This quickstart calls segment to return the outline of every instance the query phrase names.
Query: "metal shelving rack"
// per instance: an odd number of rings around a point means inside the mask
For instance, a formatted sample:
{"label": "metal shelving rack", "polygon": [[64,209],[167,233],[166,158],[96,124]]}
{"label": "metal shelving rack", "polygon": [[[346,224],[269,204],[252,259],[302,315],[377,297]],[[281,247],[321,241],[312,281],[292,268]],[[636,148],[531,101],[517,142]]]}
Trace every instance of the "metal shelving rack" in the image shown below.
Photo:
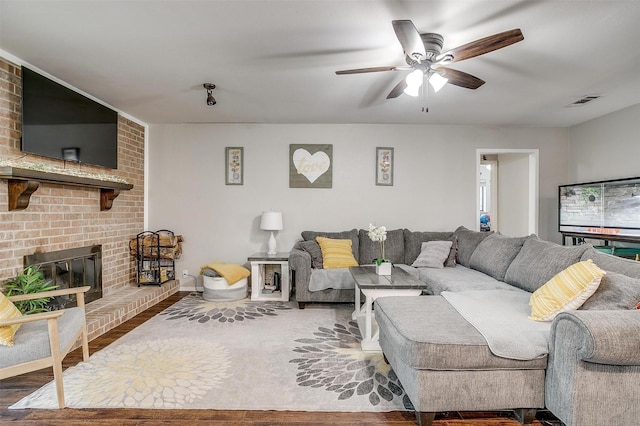
{"label": "metal shelving rack", "polygon": [[173,232],[168,230],[160,230],[156,232],[145,231],[138,234],[136,239],[137,279],[138,286],[145,285],[160,285],[168,281],[175,279],[175,262],[173,256],[165,256],[164,253],[173,251],[175,246],[166,244],[167,241],[171,242],[175,240]]}

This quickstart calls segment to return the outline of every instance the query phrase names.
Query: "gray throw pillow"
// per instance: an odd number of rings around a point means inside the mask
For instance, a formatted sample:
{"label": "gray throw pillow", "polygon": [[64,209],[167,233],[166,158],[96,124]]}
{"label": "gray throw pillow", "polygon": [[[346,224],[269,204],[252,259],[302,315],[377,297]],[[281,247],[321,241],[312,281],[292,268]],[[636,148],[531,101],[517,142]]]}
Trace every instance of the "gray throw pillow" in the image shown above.
{"label": "gray throw pillow", "polygon": [[442,241],[451,240],[454,232],[438,232],[440,231],[429,232],[411,231],[408,229],[403,229],[404,237],[404,245],[405,243],[404,253],[405,259],[401,263],[411,265],[416,259],[420,253],[423,242],[434,241]]}
{"label": "gray throw pillow", "polygon": [[519,253],[523,244],[528,237],[519,237],[517,238],[509,237],[499,234],[492,234],[481,241],[471,256],[470,261],[470,267],[486,274],[502,282],[507,270],[513,260]]}
{"label": "gray throw pillow", "polygon": [[602,278],[599,286],[595,293],[587,299],[580,309],[587,310],[618,310],[635,309],[640,302],[640,279],[636,279],[620,274],[613,272],[607,272]]}
{"label": "gray throw pillow", "polygon": [[447,267],[456,267],[457,261],[457,256],[458,244],[457,237],[453,237],[451,238],[452,244],[449,255],[445,262],[444,266]]}
{"label": "gray throw pillow", "polygon": [[422,249],[418,257],[411,266],[416,267],[443,268],[451,250],[452,241],[431,241],[422,243]]}
{"label": "gray throw pillow", "polygon": [[463,226],[460,226],[455,230],[454,235],[457,239],[458,243],[458,247],[457,262],[463,266],[468,267],[470,266],[470,258],[476,248],[480,243],[480,242],[493,233],[493,231],[489,232],[479,232],[470,230]]}
{"label": "gray throw pillow", "polygon": [[316,237],[321,237],[335,239],[351,239],[352,243],[352,253],[355,260],[359,259],[359,247],[358,230],[355,228],[349,231],[335,232],[302,231],[301,234],[302,238],[306,241],[316,241]]}
{"label": "gray throw pillow", "polygon": [[[389,259],[394,264],[403,264],[405,259],[404,246],[405,248],[404,236],[402,228],[395,230],[387,230],[387,238],[384,243],[385,253],[385,258]],[[371,240],[368,235],[368,230],[359,229],[359,264],[363,265],[370,264],[376,259],[380,257],[380,244]]]}
{"label": "gray throw pillow", "polygon": [[523,289],[532,293],[560,272],[564,270],[575,263],[579,262],[583,253],[589,247],[588,245],[570,246],[564,246],[551,242],[541,240],[536,237],[531,237],[525,241],[519,253],[511,263],[506,272],[504,279],[505,282],[516,287]]}
{"label": "gray throw pillow", "polygon": [[311,256],[312,268],[319,269],[323,269],[323,260],[322,253],[321,249],[319,245],[316,241],[302,241],[297,245],[305,251]]}
{"label": "gray throw pillow", "polygon": [[584,252],[581,259],[582,260],[592,259],[595,264],[602,269],[608,272],[614,272],[634,278],[640,278],[640,262],[634,260],[622,258],[617,256],[600,252],[593,247],[589,247]]}

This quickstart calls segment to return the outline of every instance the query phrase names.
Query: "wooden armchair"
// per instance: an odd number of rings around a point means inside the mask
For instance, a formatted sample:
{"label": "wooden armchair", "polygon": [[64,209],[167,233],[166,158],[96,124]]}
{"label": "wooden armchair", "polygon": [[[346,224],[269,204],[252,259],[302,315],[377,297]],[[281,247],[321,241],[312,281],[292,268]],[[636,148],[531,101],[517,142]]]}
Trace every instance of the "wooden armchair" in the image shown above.
{"label": "wooden armchair", "polygon": [[85,310],[84,293],[89,290],[88,286],[23,295],[7,297],[13,302],[48,297],[76,294],[77,300],[77,307],[23,316],[7,320],[0,320],[0,327],[15,324],[21,324],[15,335],[14,346],[0,346],[0,379],[7,378],[48,367],[53,367],[58,402],[60,409],[65,407],[62,373],[62,361],[71,350],[78,338],[82,339],[83,360],[88,362],[89,354]]}

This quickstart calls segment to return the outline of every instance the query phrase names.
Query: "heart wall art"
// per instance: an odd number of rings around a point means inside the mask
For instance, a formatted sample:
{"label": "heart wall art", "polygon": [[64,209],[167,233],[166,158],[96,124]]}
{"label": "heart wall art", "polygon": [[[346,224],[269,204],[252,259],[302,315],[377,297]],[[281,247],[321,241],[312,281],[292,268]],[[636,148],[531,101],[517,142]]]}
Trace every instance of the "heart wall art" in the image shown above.
{"label": "heart wall art", "polygon": [[332,188],[332,157],[333,145],[329,144],[290,144],[289,160],[289,188]]}

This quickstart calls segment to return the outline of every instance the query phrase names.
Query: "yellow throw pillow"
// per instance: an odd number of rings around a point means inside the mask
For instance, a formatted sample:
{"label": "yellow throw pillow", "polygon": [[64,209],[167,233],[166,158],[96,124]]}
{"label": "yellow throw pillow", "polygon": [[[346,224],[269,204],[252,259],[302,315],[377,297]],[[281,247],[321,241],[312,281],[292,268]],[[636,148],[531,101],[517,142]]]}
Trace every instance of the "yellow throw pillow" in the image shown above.
{"label": "yellow throw pillow", "polygon": [[353,255],[351,247],[353,242],[349,239],[333,239],[322,237],[316,237],[316,240],[320,246],[322,252],[323,262],[323,267],[326,269],[345,268],[351,266],[359,266]]}
{"label": "yellow throw pillow", "polygon": [[[22,316],[22,314],[8,298],[4,294],[0,292],[0,321]],[[15,325],[4,326],[0,327],[0,345],[13,346],[14,342],[14,336],[21,324],[13,324]]]}
{"label": "yellow throw pillow", "polygon": [[557,314],[565,311],[578,309],[599,287],[601,279],[607,273],[596,266],[590,259],[573,264],[556,275],[532,294],[530,300],[531,314],[528,318],[538,321],[552,321]]}

